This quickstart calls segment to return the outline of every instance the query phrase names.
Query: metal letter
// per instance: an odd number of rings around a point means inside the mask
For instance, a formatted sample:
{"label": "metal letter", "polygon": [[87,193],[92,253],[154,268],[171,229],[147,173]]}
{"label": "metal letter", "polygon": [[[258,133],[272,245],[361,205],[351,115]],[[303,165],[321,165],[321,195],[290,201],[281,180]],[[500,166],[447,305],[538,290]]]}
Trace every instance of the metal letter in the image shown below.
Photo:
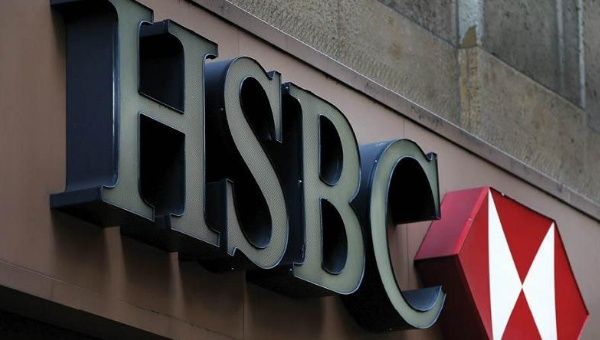
{"label": "metal letter", "polygon": [[[191,254],[199,250],[198,245],[218,245],[218,234],[207,227],[204,218],[204,88],[203,75],[204,59],[216,55],[216,45],[169,20],[152,24],[152,11],[132,1],[126,0],[96,1],[70,0],[53,0],[52,5],[64,15],[67,31],[67,184],[65,193],[51,195],[51,206],[103,226],[122,225],[122,230],[142,240],[165,248]],[[160,93],[161,82],[165,82],[166,92]],[[153,43],[164,45],[154,48]]]}
{"label": "metal letter", "polygon": [[364,327],[374,331],[386,331],[407,328],[427,328],[435,323],[444,305],[445,295],[439,286],[408,291],[401,290],[395,277],[389,252],[387,230],[401,223],[408,223],[439,218],[439,194],[436,154],[426,154],[413,142],[406,139],[361,146],[362,170],[361,188],[357,201],[363,223],[367,261],[363,283],[357,292],[343,299],[354,318]]}
{"label": "metal letter", "polygon": [[293,277],[322,289],[317,291],[305,290],[306,295],[335,293],[349,294],[355,291],[360,285],[364,273],[365,259],[361,228],[357,216],[350,203],[358,191],[360,180],[360,162],[356,138],[348,121],[338,109],[319,97],[290,83],[286,92],[298,102],[301,113],[301,145],[303,174],[302,178],[304,195],[303,205],[305,214],[304,225],[305,232],[303,261],[293,265]]}
{"label": "metal letter", "polygon": [[[208,120],[209,124],[207,156],[209,161],[209,181],[220,181],[211,185],[210,212],[214,226],[222,235],[222,247],[232,257],[238,250],[253,264],[263,269],[273,268],[279,264],[286,250],[289,232],[289,224],[283,189],[273,161],[273,154],[269,150],[281,143],[282,125],[280,73],[268,73],[253,59],[242,57],[231,60],[209,63],[206,68]],[[240,269],[246,267],[243,257],[239,262],[224,261],[228,269]]]}

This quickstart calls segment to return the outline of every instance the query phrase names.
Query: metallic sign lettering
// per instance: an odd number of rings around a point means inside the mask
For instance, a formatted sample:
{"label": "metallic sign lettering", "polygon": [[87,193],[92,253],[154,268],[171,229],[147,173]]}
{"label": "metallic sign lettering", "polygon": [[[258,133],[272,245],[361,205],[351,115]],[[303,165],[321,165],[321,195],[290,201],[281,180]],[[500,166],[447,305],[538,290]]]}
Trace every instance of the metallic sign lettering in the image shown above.
{"label": "metallic sign lettering", "polygon": [[356,293],[344,299],[352,314],[366,328],[378,331],[399,329],[408,327],[425,328],[434,324],[442,309],[445,297],[440,286],[409,291],[401,291],[395,279],[392,264],[388,251],[387,229],[403,223],[429,220],[439,218],[439,194],[437,168],[437,160],[434,154],[425,155],[416,144],[407,140],[394,141],[372,144],[361,147],[362,163],[362,182],[358,202],[362,209],[367,253],[367,268],[363,284]]}
{"label": "metallic sign lettering", "polygon": [[434,154],[425,155],[417,145],[407,139],[359,147],[354,132],[342,112],[318,96],[291,83],[282,84],[279,72],[266,72],[257,61],[246,57],[208,62],[217,56],[217,45],[170,21],[153,22],[152,11],[130,0],[93,1],[89,0],[51,0],[52,5],[62,16],[66,26],[67,86],[67,176],[65,192],[51,195],[51,207],[101,226],[121,225],[121,233],[168,251],[179,252],[180,259],[195,260],[212,270],[247,270],[250,281],[293,296],[342,294],[349,309],[361,325],[373,331],[431,327],[442,310],[445,296],[440,287],[401,292],[395,279],[388,250],[387,229],[397,224],[439,218],[438,166]]}
{"label": "metallic sign lettering", "polygon": [[358,191],[360,180],[360,168],[357,142],[349,123],[337,108],[311,93],[290,83],[287,88],[288,94],[298,102],[302,116],[303,183],[304,205],[305,216],[304,220],[305,240],[303,262],[294,265],[293,273],[295,277],[340,294],[348,294],[354,292],[360,284],[364,270],[364,249],[359,221],[350,203]]}
{"label": "metallic sign lettering", "polygon": [[228,254],[233,256],[236,249],[240,251],[253,263],[261,268],[273,268],[279,264],[285,252],[289,233],[289,225],[283,190],[271,160],[263,145],[270,143],[279,143],[282,137],[281,96],[280,74],[276,73],[267,74],[257,62],[249,58],[239,58],[229,61],[209,63],[206,67],[209,109],[208,120],[212,129],[208,133],[209,168],[214,165],[214,177],[227,176],[230,180],[215,184],[213,210],[218,211],[217,223],[224,236],[224,245]]}

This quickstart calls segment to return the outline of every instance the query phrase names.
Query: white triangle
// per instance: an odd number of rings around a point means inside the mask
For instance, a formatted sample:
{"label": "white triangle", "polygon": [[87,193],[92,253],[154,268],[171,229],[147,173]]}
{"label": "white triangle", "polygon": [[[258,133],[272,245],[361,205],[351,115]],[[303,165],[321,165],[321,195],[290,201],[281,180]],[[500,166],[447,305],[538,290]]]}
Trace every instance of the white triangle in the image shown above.
{"label": "white triangle", "polygon": [[489,255],[490,297],[493,339],[501,339],[522,288],[521,281],[503,230],[493,198],[490,190],[488,193],[488,237]]}
{"label": "white triangle", "polygon": [[535,322],[542,339],[557,339],[557,333],[555,299],[554,254],[554,224],[552,224],[547,233],[534,259],[523,284],[523,289]]}

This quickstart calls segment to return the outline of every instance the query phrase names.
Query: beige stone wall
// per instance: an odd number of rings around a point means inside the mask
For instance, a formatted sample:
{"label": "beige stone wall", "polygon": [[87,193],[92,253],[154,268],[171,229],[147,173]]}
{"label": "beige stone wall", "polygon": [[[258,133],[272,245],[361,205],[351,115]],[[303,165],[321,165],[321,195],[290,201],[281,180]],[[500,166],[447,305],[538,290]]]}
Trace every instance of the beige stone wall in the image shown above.
{"label": "beige stone wall", "polygon": [[600,204],[600,182],[596,178],[600,165],[599,142],[600,138],[600,67],[597,62],[600,48],[597,26],[600,21],[600,2],[596,0],[560,0],[549,2],[477,0],[438,0],[429,2],[406,0],[345,0],[327,1],[229,0],[235,5],[338,61],[450,121],[596,202]]}

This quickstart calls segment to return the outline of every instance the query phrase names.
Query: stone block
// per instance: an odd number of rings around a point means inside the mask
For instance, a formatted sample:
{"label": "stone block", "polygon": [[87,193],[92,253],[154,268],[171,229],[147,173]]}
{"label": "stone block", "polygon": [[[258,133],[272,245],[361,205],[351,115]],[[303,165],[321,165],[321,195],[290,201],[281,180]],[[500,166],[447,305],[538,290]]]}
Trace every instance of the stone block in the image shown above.
{"label": "stone block", "polygon": [[341,46],[339,60],[350,67],[441,116],[452,121],[457,121],[458,113],[458,93],[456,84],[458,77],[458,72],[455,48],[382,4],[366,0],[345,0],[340,3],[340,39]]}
{"label": "stone block", "polygon": [[600,203],[600,181],[598,177],[600,173],[600,133],[590,129],[587,132],[585,149],[581,151],[585,156],[583,174],[580,193],[589,198],[598,204]]}
{"label": "stone block", "polygon": [[338,1],[321,1],[315,0],[293,1],[263,0],[228,0],[232,3],[244,10],[284,32],[309,45],[327,55],[334,57],[339,54],[339,34],[338,30],[339,26],[339,6]]}
{"label": "stone block", "polygon": [[432,0],[428,1],[416,0],[379,0],[379,1],[422,26],[437,36],[452,44],[457,44],[457,36],[456,11],[457,7],[456,0]]}
{"label": "stone block", "polygon": [[477,43],[489,52],[516,69],[579,106],[584,106],[583,86],[581,28],[581,11],[580,0],[539,1],[535,0],[459,0],[458,11],[461,43],[465,48],[472,44],[468,33],[470,29],[475,29],[477,36]]}
{"label": "stone block", "polygon": [[585,35],[582,28],[583,18],[583,13],[582,0],[563,0],[557,3],[561,4],[562,16],[562,35],[559,35],[559,65],[560,74],[557,92],[565,97],[580,107],[584,107],[586,98],[585,91],[585,60],[581,57],[585,56],[583,40]]}
{"label": "stone block", "polygon": [[[596,174],[592,166],[584,167],[584,148],[586,140],[585,112],[567,100],[520,73],[479,47],[459,50],[459,62],[462,70],[460,83],[462,108],[461,125],[474,134],[525,163],[572,188],[591,197],[592,193],[587,190],[586,185]],[[600,158],[589,161],[598,165]]]}
{"label": "stone block", "polygon": [[[586,102],[586,111],[588,115],[589,126],[596,131],[600,133],[600,0],[584,0],[584,30],[585,62],[586,80],[585,84]],[[600,148],[597,143],[596,148]]]}
{"label": "stone block", "polygon": [[456,56],[456,49],[450,44],[389,7],[379,2],[364,0],[343,0],[336,2],[313,0],[283,2],[274,0],[258,1],[231,0],[234,4],[345,65],[438,114],[452,121],[458,121],[459,98],[457,85],[458,71]]}
{"label": "stone block", "polygon": [[551,89],[555,88],[560,76],[558,64],[559,64],[557,26],[557,17],[555,1],[519,0],[495,1],[484,1],[484,32],[483,47],[492,54]]}

